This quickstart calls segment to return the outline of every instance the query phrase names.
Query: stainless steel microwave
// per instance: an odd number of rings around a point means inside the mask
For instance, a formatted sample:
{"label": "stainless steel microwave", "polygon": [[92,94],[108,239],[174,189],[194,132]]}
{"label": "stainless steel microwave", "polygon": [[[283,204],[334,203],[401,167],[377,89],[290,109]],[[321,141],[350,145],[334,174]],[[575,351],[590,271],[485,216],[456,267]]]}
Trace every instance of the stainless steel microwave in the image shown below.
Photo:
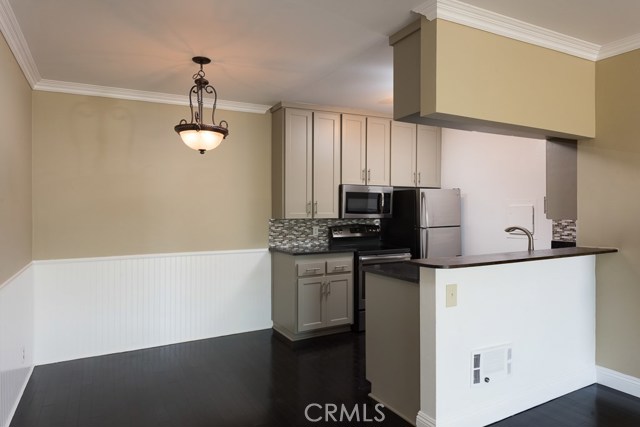
{"label": "stainless steel microwave", "polygon": [[340,218],[391,218],[392,214],[392,207],[393,187],[389,186],[346,185],[340,185]]}

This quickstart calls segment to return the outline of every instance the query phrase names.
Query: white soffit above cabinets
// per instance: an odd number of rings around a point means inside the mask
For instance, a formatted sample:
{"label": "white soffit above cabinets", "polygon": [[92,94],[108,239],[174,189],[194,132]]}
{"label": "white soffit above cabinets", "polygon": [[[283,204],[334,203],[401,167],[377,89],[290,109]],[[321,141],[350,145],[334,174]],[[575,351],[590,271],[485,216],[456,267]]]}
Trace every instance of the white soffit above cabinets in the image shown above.
{"label": "white soffit above cabinets", "polygon": [[[569,0],[561,3],[556,0],[540,0],[533,2],[529,0],[470,0],[463,2],[456,0],[429,0],[412,10],[431,20],[438,18],[572,55],[593,61],[599,60],[640,48],[640,24],[636,29],[634,21],[626,25],[621,24],[623,16],[638,17],[640,12],[640,3],[635,0],[619,0],[614,2],[598,0]],[[580,25],[586,26],[592,23],[600,25],[590,27],[589,31],[579,31]],[[580,38],[569,34],[569,26],[565,23],[571,23],[572,33],[580,33]],[[528,20],[535,20],[537,24],[517,19],[516,15]],[[611,30],[617,26],[620,27],[618,32]],[[586,36],[593,41],[585,41]],[[611,41],[611,37],[621,37]],[[561,31],[552,29],[558,27]]]}

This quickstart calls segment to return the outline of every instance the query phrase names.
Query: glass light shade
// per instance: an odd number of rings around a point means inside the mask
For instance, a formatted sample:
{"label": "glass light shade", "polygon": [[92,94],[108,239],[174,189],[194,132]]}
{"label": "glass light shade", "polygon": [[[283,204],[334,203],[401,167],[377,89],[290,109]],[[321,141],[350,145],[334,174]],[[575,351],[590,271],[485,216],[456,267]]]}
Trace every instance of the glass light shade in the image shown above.
{"label": "glass light shade", "polygon": [[181,130],[179,133],[184,143],[192,149],[200,151],[200,152],[212,150],[219,146],[225,136],[224,134],[218,132],[207,130]]}
{"label": "glass light shade", "polygon": [[[181,137],[184,143],[190,148],[198,151],[202,154],[217,147],[229,134],[227,121],[223,120],[216,124],[214,116],[217,102],[217,93],[214,87],[210,85],[205,76],[203,65],[211,62],[209,58],[197,56],[192,58],[194,62],[200,65],[200,70],[193,77],[194,83],[189,92],[189,104],[191,115],[191,122],[187,122],[184,118],[173,128]],[[212,124],[206,124],[202,122],[203,114],[203,93],[214,94],[214,99],[211,116]],[[197,102],[195,112],[193,100],[194,94]]]}

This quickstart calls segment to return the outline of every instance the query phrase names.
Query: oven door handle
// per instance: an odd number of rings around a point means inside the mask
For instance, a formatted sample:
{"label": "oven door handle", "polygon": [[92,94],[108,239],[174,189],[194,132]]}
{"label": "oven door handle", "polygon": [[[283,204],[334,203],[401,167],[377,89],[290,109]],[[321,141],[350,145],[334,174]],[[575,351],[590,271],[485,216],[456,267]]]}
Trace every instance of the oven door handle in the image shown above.
{"label": "oven door handle", "polygon": [[361,263],[366,263],[370,261],[376,261],[399,260],[410,260],[410,253],[401,253],[403,254],[380,255],[361,256],[358,258]]}

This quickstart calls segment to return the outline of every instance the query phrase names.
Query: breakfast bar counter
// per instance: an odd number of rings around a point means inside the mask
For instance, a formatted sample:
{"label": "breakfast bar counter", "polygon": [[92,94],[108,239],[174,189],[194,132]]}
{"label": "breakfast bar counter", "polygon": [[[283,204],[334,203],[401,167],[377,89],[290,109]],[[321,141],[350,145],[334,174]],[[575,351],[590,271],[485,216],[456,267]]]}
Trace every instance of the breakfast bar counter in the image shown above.
{"label": "breakfast bar counter", "polygon": [[480,426],[487,425],[591,384],[595,382],[595,300],[597,256],[616,256],[617,249],[576,247],[446,258],[429,258],[367,268],[367,306],[366,375],[372,386],[371,396],[413,424],[419,426]]}
{"label": "breakfast bar counter", "polygon": [[547,249],[539,250],[501,253],[454,257],[432,258],[413,260],[411,262],[421,267],[439,268],[443,269],[473,267],[522,262],[533,261],[600,254],[617,252],[618,251],[614,248],[568,247],[566,248]]}

